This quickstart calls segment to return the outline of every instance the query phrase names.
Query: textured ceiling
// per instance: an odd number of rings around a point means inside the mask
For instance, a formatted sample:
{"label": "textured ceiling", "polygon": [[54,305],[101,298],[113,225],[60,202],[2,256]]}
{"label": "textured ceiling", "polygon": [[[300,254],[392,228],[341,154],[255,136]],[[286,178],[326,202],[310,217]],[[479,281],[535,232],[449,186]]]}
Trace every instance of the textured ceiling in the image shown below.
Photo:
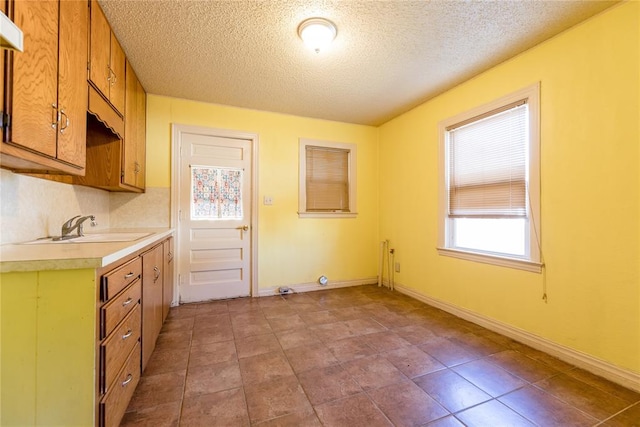
{"label": "textured ceiling", "polygon": [[[479,1],[475,0],[455,1],[298,0],[230,1],[159,0],[98,0],[145,89],[150,93],[246,108],[361,124],[378,125],[456,85],[613,5],[616,1]],[[308,17],[324,17],[334,22],[338,29],[337,37],[329,50],[316,53],[306,48],[297,36],[297,25]]]}

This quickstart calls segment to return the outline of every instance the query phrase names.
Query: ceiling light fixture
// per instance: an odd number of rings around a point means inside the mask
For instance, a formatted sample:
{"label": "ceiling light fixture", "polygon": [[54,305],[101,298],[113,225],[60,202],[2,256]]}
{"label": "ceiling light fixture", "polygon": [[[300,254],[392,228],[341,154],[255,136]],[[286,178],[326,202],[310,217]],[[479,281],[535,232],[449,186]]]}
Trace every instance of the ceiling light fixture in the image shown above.
{"label": "ceiling light fixture", "polygon": [[317,53],[321,50],[327,48],[335,38],[337,34],[337,27],[330,21],[323,18],[309,18],[301,23],[298,27],[298,34],[305,44]]}

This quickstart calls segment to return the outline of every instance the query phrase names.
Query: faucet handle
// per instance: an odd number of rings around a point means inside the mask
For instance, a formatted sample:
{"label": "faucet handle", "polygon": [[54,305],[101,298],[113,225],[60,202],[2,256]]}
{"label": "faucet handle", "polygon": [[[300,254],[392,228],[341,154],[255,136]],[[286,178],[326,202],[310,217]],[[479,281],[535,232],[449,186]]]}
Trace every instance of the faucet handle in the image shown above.
{"label": "faucet handle", "polygon": [[72,226],[75,219],[80,218],[80,215],[77,215],[63,223],[62,228],[62,235],[64,236]]}

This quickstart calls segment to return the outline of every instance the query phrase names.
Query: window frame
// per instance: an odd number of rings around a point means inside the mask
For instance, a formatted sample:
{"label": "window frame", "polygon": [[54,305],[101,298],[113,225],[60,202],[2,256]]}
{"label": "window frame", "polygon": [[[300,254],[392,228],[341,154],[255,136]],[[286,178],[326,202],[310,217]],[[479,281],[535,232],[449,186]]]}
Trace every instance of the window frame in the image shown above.
{"label": "window frame", "polygon": [[[348,143],[299,138],[299,199],[298,214],[299,218],[353,218],[357,217],[356,200],[357,195],[356,178],[357,152],[357,145],[352,143]],[[307,169],[306,158],[306,150],[307,146],[325,147],[326,148],[344,150],[348,152],[348,158],[349,212],[333,212],[307,211],[306,206],[307,197],[306,194],[306,173]]]}
{"label": "window frame", "polygon": [[[441,121],[438,125],[439,143],[439,178],[438,241],[437,250],[440,255],[539,273],[542,271],[540,243],[541,239],[540,216],[540,83],[538,82],[529,86],[485,104]],[[525,239],[528,256],[521,257],[456,247],[452,247],[453,238],[452,233],[453,219],[448,216],[449,196],[449,152],[448,129],[460,123],[472,121],[476,118],[480,118],[505,106],[525,99],[528,105],[529,135],[528,159],[529,165],[527,173],[527,193],[528,203]]]}

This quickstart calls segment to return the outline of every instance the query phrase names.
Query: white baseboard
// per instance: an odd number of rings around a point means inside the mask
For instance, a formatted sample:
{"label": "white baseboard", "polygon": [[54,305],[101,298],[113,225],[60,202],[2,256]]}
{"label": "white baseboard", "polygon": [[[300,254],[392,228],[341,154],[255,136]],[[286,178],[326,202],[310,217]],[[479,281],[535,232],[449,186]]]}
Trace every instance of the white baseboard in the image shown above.
{"label": "white baseboard", "polygon": [[562,360],[628,388],[640,392],[640,374],[617,366],[587,354],[562,345],[507,324],[484,316],[480,314],[422,294],[395,282],[394,289],[413,298],[481,326],[556,357]]}
{"label": "white baseboard", "polygon": [[[296,293],[310,292],[315,291],[347,287],[372,284],[377,283],[377,277],[368,278],[342,281],[330,281],[327,285],[323,286],[319,285],[317,282],[313,282],[288,285],[282,285],[288,287]],[[260,288],[258,294],[259,297],[279,295],[278,290],[280,286],[265,288]]]}

